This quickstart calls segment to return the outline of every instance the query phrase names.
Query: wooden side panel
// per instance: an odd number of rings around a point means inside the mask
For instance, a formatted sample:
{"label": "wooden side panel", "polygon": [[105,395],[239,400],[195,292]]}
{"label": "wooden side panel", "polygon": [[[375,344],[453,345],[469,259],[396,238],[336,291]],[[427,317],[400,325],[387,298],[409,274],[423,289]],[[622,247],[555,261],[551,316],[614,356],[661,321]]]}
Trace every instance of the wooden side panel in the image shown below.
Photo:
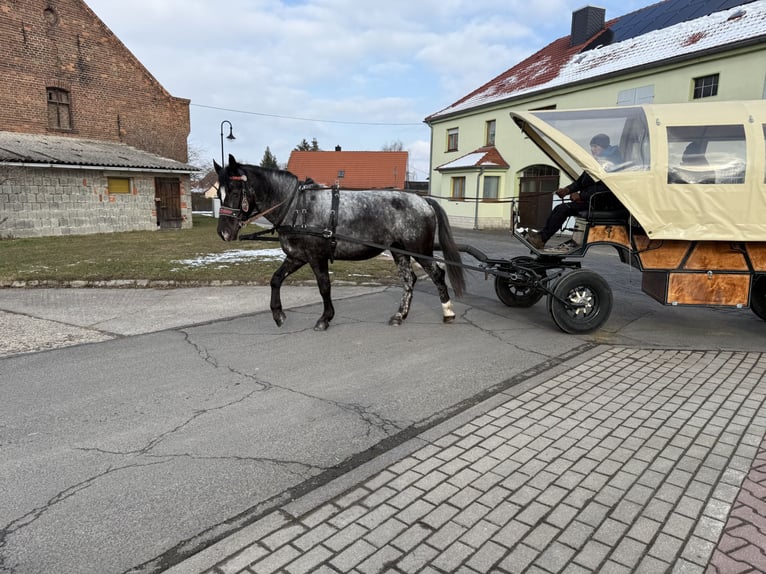
{"label": "wooden side panel", "polygon": [[753,265],[755,271],[766,271],[766,243],[760,242],[756,243],[746,243],[746,249]]}
{"label": "wooden side panel", "polygon": [[747,263],[743,253],[733,249],[730,243],[726,242],[699,242],[693,249],[684,267],[685,269],[696,270],[709,270],[748,271]]}
{"label": "wooden side panel", "polygon": [[631,248],[630,240],[625,226],[613,225],[592,225],[588,232],[588,244],[604,241],[620,244],[627,248]]}
{"label": "wooden side panel", "polygon": [[669,272],[650,272],[644,271],[642,274],[642,291],[661,303],[666,304],[667,302],[667,289]]}
{"label": "wooden side panel", "polygon": [[645,236],[637,236],[635,239],[637,248],[640,252],[638,256],[644,269],[662,269],[671,270],[679,268],[691,244],[689,241],[663,240],[650,240]]}
{"label": "wooden side panel", "polygon": [[749,298],[750,274],[711,274],[713,275],[690,273],[669,273],[667,303],[685,305],[712,305],[731,306],[740,305],[747,306]]}

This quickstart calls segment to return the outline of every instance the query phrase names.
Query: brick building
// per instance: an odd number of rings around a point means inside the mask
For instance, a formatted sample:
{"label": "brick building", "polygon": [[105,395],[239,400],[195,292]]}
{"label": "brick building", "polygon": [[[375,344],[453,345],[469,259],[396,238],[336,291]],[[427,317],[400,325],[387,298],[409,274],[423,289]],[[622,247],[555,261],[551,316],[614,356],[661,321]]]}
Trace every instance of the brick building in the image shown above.
{"label": "brick building", "polygon": [[14,237],[75,234],[191,226],[190,173],[196,170],[187,164],[187,138],[190,130],[189,100],[171,96],[82,0],[0,0],[0,41],[4,54],[0,62],[0,237]]}

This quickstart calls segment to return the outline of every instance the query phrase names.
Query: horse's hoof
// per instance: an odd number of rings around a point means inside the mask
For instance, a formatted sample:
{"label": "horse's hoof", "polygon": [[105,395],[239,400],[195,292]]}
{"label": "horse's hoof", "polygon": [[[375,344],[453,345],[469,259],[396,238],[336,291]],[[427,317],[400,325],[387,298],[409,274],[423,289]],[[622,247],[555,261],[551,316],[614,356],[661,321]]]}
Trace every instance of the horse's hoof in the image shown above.
{"label": "horse's hoof", "polygon": [[285,323],[286,317],[285,313],[283,312],[278,312],[280,313],[275,313],[273,316],[275,322],[278,327],[280,327]]}
{"label": "horse's hoof", "polygon": [[315,324],[314,329],[316,331],[325,331],[327,330],[329,326],[329,322],[320,320]]}
{"label": "horse's hoof", "polygon": [[389,325],[392,326],[401,326],[402,322],[402,318],[398,316],[392,316],[389,321]]}
{"label": "horse's hoof", "polygon": [[448,324],[453,323],[455,319],[455,318],[454,314],[453,316],[444,316],[443,319],[443,323]]}

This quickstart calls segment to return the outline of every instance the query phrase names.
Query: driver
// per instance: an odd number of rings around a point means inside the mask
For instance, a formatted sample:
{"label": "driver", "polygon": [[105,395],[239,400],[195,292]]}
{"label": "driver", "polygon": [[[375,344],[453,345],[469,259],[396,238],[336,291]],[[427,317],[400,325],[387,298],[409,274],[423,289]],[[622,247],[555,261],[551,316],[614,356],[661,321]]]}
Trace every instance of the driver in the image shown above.
{"label": "driver", "polygon": [[[606,185],[602,182],[595,182],[591,176],[584,172],[573,182],[555,192],[562,199],[568,195],[571,201],[564,202],[554,208],[541,231],[529,230],[527,240],[535,249],[543,250],[546,242],[557,233],[568,218],[588,209],[588,201],[595,193],[609,191]],[[601,133],[594,136],[590,142],[591,154],[605,167],[622,163],[623,159],[619,147],[610,145],[610,139],[608,135]]]}

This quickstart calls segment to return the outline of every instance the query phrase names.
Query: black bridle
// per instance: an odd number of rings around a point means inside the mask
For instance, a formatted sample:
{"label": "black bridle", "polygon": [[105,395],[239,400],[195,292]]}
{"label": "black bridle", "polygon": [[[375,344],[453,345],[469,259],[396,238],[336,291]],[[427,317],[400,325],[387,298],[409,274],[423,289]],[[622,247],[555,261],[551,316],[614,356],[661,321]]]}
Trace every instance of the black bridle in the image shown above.
{"label": "black bridle", "polygon": [[[289,200],[284,200],[262,211],[257,205],[254,194],[248,188],[246,175],[240,175],[238,176],[230,176],[228,181],[234,181],[241,182],[241,186],[242,197],[239,208],[227,207],[222,205],[219,209],[219,216],[228,217],[238,220],[241,228],[251,221],[265,216],[284,204]],[[254,215],[250,215],[253,208],[258,212]],[[253,207],[249,206],[252,200]]]}

